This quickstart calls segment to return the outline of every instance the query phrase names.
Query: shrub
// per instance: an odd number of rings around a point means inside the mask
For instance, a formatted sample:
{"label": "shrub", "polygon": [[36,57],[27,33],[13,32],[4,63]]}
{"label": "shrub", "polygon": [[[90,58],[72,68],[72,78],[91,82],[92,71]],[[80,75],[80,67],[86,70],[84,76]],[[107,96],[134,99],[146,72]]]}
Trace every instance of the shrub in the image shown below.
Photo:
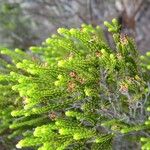
{"label": "shrub", "polygon": [[7,138],[14,140],[20,140],[16,146],[17,148],[30,147],[40,150],[61,150],[65,149],[70,150],[89,149],[93,150],[108,149],[116,149],[124,143],[125,143],[126,149],[138,147],[142,147],[142,149],[146,150],[150,149],[149,126],[150,122],[148,119],[150,109],[149,104],[150,85],[149,81],[150,59],[150,55],[149,51],[144,57],[139,55],[135,45],[133,39],[120,32],[120,26],[115,18],[111,23],[104,22],[112,36],[115,44],[114,48],[108,45],[99,26],[93,27],[90,25],[84,25],[79,29],[71,29],[59,28],[57,34],[47,39],[40,47],[31,47],[30,51],[24,52],[18,49],[11,51],[7,49],[1,50],[1,54],[4,55],[1,59],[0,76],[0,114],[1,124],[0,128],[1,136]]}

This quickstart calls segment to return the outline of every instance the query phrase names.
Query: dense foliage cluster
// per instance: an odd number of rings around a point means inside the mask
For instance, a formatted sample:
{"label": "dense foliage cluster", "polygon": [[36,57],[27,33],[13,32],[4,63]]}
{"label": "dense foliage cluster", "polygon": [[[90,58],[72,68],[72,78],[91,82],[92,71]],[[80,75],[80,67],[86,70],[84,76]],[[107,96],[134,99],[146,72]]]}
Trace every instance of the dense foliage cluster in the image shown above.
{"label": "dense foliage cluster", "polygon": [[39,47],[31,47],[30,51],[24,52],[18,49],[11,51],[7,49],[1,50],[0,69],[0,133],[2,137],[11,139],[20,140],[16,146],[17,148],[28,147],[32,147],[39,150],[83,150],[88,149],[90,150],[111,149],[115,147],[115,143],[125,141],[130,145],[131,142],[145,150],[150,149],[150,121],[149,114],[150,82],[149,78],[150,72],[150,51],[144,56],[139,56],[133,40],[120,32],[120,26],[115,18],[111,23],[104,22],[105,26],[108,27],[108,31],[112,33],[115,47],[114,48],[108,45],[99,26],[94,28],[90,25],[84,25],[79,29],[71,29],[59,28],[57,34],[48,39]]}

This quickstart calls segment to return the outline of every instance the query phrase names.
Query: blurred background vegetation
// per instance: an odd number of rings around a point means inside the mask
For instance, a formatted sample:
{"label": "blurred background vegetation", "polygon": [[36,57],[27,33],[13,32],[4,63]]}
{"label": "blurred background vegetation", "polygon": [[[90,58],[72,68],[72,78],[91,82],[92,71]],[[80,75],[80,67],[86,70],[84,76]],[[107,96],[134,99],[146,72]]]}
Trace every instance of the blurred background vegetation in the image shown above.
{"label": "blurred background vegetation", "polygon": [[[150,16],[150,0],[0,0],[0,47],[6,47],[13,48],[17,47],[23,49],[23,50],[28,49],[29,46],[33,45],[37,45],[41,43],[44,39],[48,37],[55,32],[58,27],[79,27],[83,23],[91,24],[96,25],[103,25],[103,21],[107,20],[111,20],[113,17],[118,18],[123,27],[123,31],[122,31],[135,37],[138,47],[138,48],[142,53],[150,49],[150,33],[149,35],[150,27],[150,22],[149,24]],[[106,32],[106,36],[109,42],[109,36]]]}

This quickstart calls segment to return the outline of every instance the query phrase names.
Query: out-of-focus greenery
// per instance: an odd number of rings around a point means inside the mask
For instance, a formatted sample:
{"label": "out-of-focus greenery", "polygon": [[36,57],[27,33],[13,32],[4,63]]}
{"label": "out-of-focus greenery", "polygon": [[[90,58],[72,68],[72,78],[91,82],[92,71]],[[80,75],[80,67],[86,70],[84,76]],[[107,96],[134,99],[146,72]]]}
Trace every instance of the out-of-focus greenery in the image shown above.
{"label": "out-of-focus greenery", "polygon": [[33,22],[30,18],[23,14],[23,9],[22,11],[20,4],[22,3],[11,3],[7,0],[1,0],[0,3],[0,34],[1,34],[0,38],[1,43],[0,41],[1,46],[12,47],[10,48],[18,47],[24,49],[32,45],[33,45],[34,42],[33,42],[36,38],[35,34],[32,32],[31,25],[33,28],[34,24]]}
{"label": "out-of-focus greenery", "polygon": [[[51,0],[0,0],[0,46],[12,48],[18,47],[22,49],[26,49],[32,45],[39,45],[43,40],[56,32],[57,28],[62,27],[73,28],[78,28],[82,23],[91,24],[95,26],[98,25],[102,26],[104,20],[110,21],[113,18],[119,18],[119,21],[123,28],[122,30],[129,35],[133,36],[137,44],[139,50],[144,54],[144,52],[148,51],[148,47],[150,47],[150,43],[148,39],[150,39],[149,33],[147,32],[149,29],[149,24],[150,10],[149,8],[150,4],[149,0],[113,0]],[[105,32],[109,43],[113,43],[106,31]]]}

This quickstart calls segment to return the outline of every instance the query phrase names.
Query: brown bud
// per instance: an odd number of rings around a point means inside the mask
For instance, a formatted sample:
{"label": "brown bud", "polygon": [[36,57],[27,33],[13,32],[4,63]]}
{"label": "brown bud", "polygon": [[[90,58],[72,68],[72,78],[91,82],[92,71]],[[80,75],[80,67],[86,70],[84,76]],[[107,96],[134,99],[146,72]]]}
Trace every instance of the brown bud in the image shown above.
{"label": "brown bud", "polygon": [[74,82],[70,81],[69,81],[67,90],[70,92],[73,92],[76,86],[76,84]]}
{"label": "brown bud", "polygon": [[96,51],[95,55],[97,56],[95,57],[99,57],[103,55],[102,54],[100,51]]}
{"label": "brown bud", "polygon": [[117,55],[116,55],[119,60],[123,59],[122,58],[122,57],[121,53],[117,53]]}
{"label": "brown bud", "polygon": [[128,91],[128,85],[126,84],[122,84],[121,86],[120,84],[120,89],[119,90],[122,94],[126,94]]}
{"label": "brown bud", "polygon": [[84,84],[85,83],[85,79],[81,78],[78,78],[78,81],[82,84]]}
{"label": "brown bud", "polygon": [[57,116],[58,115],[54,112],[52,112],[49,114],[49,118],[52,120],[55,120]]}
{"label": "brown bud", "polygon": [[77,75],[77,73],[73,71],[72,70],[69,74],[70,77],[75,78]]}
{"label": "brown bud", "polygon": [[120,36],[120,40],[121,44],[126,45],[128,44],[128,39],[126,34],[121,33]]}

